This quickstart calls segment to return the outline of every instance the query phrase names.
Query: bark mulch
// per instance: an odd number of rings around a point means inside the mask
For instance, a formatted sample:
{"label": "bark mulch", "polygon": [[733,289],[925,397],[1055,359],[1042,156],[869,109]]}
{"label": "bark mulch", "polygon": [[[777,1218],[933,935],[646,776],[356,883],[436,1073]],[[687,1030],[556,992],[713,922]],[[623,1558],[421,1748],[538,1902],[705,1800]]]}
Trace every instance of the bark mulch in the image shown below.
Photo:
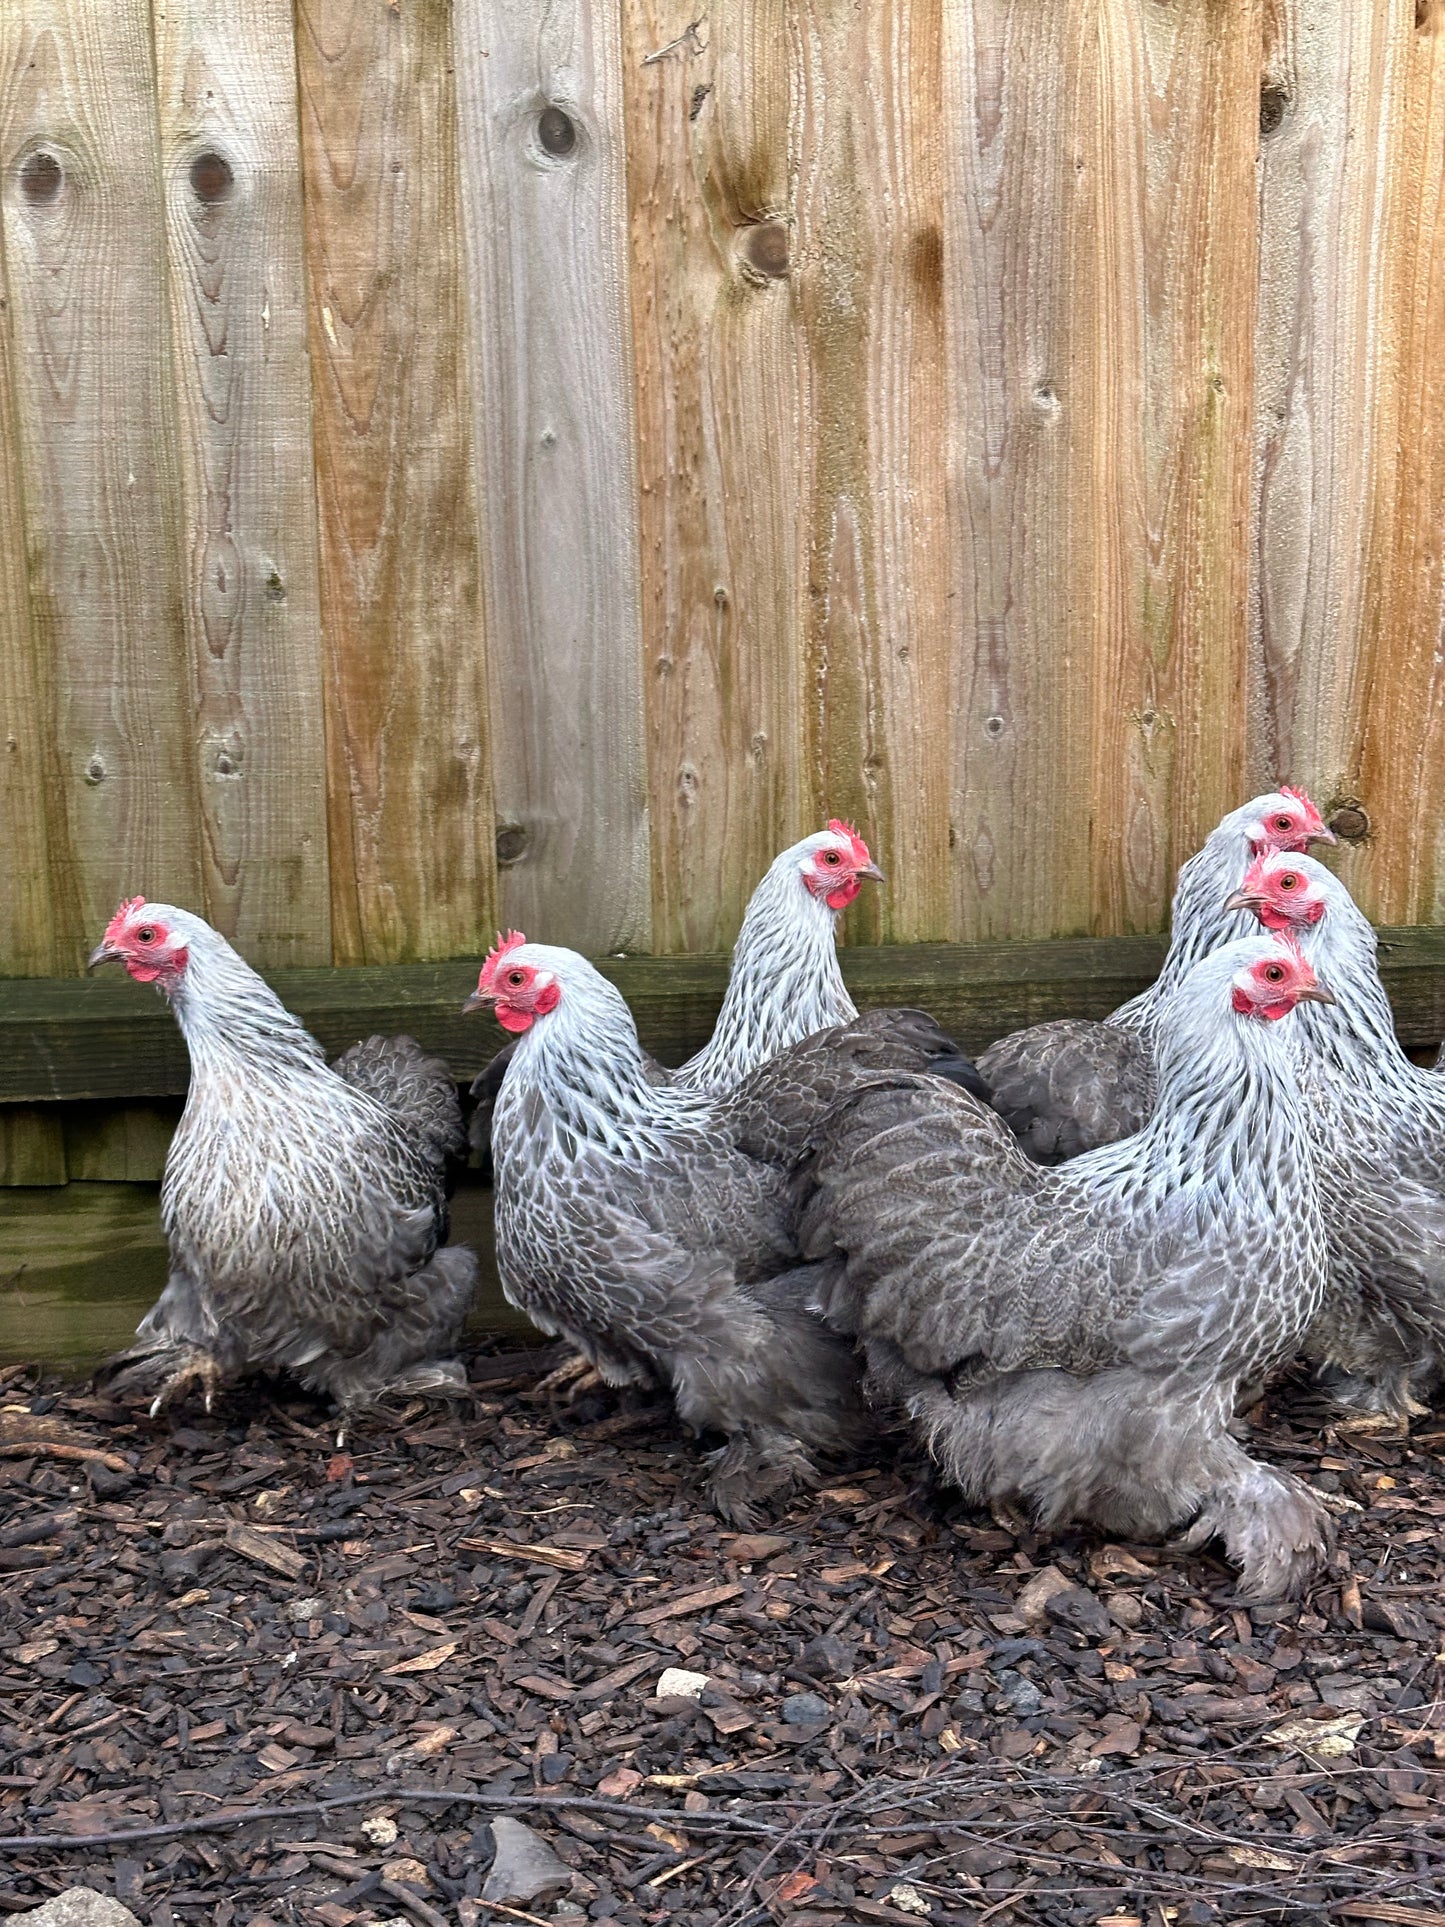
{"label": "bark mulch", "polygon": [[[699,1500],[698,1456],[661,1405],[589,1393],[567,1407],[534,1390],[556,1353],[493,1350],[475,1359],[473,1407],[413,1408],[335,1448],[323,1411],[282,1388],[261,1387],[158,1421],[20,1370],[0,1375],[0,1911],[16,1912],[77,1881],[118,1896],[145,1922],[259,1926],[680,1920],[694,1927],[996,1921],[1195,1927],[1210,1920],[1422,1924],[1441,1919],[1445,1501],[1442,1422],[1426,1420],[1410,1440],[1330,1436],[1302,1385],[1286,1385],[1255,1420],[1258,1448],[1338,1496],[1341,1542],[1336,1570],[1303,1604],[1242,1609],[1224,1567],[1208,1558],[1074,1534],[1043,1541],[935,1492],[909,1459],[838,1478],[751,1536],[725,1530]],[[570,1886],[524,1904],[483,1899],[501,1814],[532,1827],[572,1871]],[[707,1676],[700,1698],[656,1692],[666,1668]]]}

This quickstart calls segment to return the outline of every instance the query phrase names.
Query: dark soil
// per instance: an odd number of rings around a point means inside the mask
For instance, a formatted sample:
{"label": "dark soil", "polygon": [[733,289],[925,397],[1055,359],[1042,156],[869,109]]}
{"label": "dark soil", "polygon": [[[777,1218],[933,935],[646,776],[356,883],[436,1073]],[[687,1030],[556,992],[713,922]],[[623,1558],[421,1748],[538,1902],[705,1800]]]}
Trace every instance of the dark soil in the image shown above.
{"label": "dark soil", "polygon": [[[1287,1385],[1255,1419],[1257,1448],[1345,1501],[1336,1571],[1303,1605],[1241,1609],[1225,1567],[1206,1558],[1075,1534],[1043,1543],[932,1491],[913,1461],[842,1477],[754,1536],[724,1530],[700,1502],[697,1451],[661,1406],[587,1393],[571,1407],[536,1397],[535,1381],[561,1354],[494,1351],[475,1360],[475,1409],[414,1408],[335,1451],[323,1410],[274,1386],[160,1422],[19,1371],[0,1377],[0,1569],[5,1573],[0,1698],[0,1910],[16,1911],[77,1882],[117,1895],[146,1923],[285,1923],[563,1921],[766,1923],[1029,1921],[1170,1927],[1241,1921],[1426,1923],[1445,1903],[1441,1794],[1445,1520],[1440,1421],[1425,1421],[1411,1441],[1328,1437],[1303,1385]],[[570,1892],[510,1908],[480,1900],[498,1811],[526,1821],[576,1871]],[[708,1675],[701,1699],[655,1695],[665,1667]]]}

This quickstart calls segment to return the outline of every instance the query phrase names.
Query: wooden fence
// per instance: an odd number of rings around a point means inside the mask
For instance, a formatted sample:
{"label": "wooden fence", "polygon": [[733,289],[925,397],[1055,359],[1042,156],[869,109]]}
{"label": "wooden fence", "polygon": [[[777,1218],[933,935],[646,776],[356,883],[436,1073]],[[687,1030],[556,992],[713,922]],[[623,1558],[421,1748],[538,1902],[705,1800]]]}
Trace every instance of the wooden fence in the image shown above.
{"label": "wooden fence", "polygon": [[857,817],[891,880],[847,920],[860,944],[1114,936],[1162,927],[1175,868],[1226,806],[1282,777],[1365,812],[1342,870],[1371,914],[1396,925],[1440,922],[1444,910],[1445,0],[705,0],[545,0],[0,0],[0,117],[5,325],[0,332],[0,975],[70,979],[123,893],[198,907],[263,967],[404,965],[476,953],[499,924],[598,953],[720,952],[772,852],[833,813]]}

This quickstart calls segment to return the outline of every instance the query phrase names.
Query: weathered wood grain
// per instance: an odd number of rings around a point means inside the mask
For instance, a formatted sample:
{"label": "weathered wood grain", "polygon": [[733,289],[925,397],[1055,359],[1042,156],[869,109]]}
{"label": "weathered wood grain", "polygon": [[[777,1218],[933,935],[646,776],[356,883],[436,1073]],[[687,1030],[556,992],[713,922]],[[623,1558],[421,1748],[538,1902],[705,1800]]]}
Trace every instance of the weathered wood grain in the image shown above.
{"label": "weathered wood grain", "polygon": [[706,30],[689,31],[697,12],[682,0],[627,0],[623,16],[648,738],[652,810],[654,947],[665,952],[730,946],[753,886],[779,848],[817,826],[806,794],[799,616],[803,411],[792,262],[789,41],[786,9],[776,0],[735,0],[711,10]]}
{"label": "weathered wood grain", "polygon": [[295,59],[290,0],[168,0],[155,10],[161,165],[164,179],[175,384],[179,406],[187,625],[201,813],[206,915],[260,966],[331,962],[316,513],[311,440]]}
{"label": "weathered wood grain", "polygon": [[1388,238],[1378,349],[1388,372],[1387,404],[1379,411],[1372,457],[1375,481],[1357,674],[1358,699],[1349,767],[1358,771],[1357,791],[1377,832],[1354,857],[1350,879],[1377,915],[1432,922],[1445,918],[1445,522],[1445,8],[1430,0],[1418,9],[1400,60],[1390,131]]}
{"label": "weathered wood grain", "polygon": [[25,498],[30,595],[39,654],[47,669],[52,778],[47,799],[55,966],[77,964],[124,892],[194,903],[201,900],[195,772],[190,740],[178,545],[181,522],[172,399],[168,379],[161,188],[155,148],[156,102],[148,0],[40,0],[0,11],[0,156],[18,441]]}
{"label": "weathered wood grain", "polygon": [[14,367],[3,265],[3,233],[0,229],[0,971],[20,975],[46,975],[58,967],[53,945],[56,912],[52,901],[47,794],[51,765],[49,681],[31,617],[25,567],[27,550],[13,391]]}
{"label": "weathered wood grain", "polygon": [[955,824],[960,933],[972,939],[1088,930],[1091,904],[1088,828],[1092,651],[1090,611],[1073,578],[1081,544],[1070,511],[1092,497],[1090,424],[1071,380],[1071,275],[1081,196],[1075,123],[1081,111],[1083,10],[1012,5],[1010,0],[949,0],[944,12],[943,113],[946,158],[943,259],[949,351],[946,395],[951,525],[957,529],[962,575],[954,622]]}
{"label": "weathered wood grain", "polygon": [[[1358,643],[1364,618],[1365,557],[1377,472],[1374,457],[1384,367],[1379,340],[1390,142],[1403,54],[1413,26],[1414,0],[1359,6],[1352,0],[1266,0],[1259,190],[1259,272],[1252,520],[1253,571],[1249,759],[1252,789],[1282,778],[1302,782],[1326,799],[1357,789]],[[1353,889],[1359,861],[1347,854],[1342,868]]]}
{"label": "weathered wood grain", "polygon": [[1118,0],[1097,12],[1097,33],[1080,53],[1086,93],[1076,151],[1086,188],[1071,308],[1075,318],[1074,382],[1084,438],[1093,451],[1092,500],[1080,527],[1079,575],[1092,604],[1092,924],[1098,930],[1160,928],[1178,866],[1242,794],[1248,559],[1238,540],[1248,505],[1259,22],[1257,0],[1160,7],[1148,0]]}
{"label": "weathered wood grain", "polygon": [[165,1157],[180,1113],[178,1104],[148,1105],[124,1104],[62,1106],[66,1174],[69,1181],[159,1184],[164,1172]]}
{"label": "weathered wood grain", "polygon": [[357,0],[297,0],[297,32],[325,657],[333,947],[338,962],[373,962],[452,954],[474,947],[495,922],[494,858],[485,671],[468,403],[463,366],[464,323],[452,68],[447,8]]}
{"label": "weathered wood grain", "polygon": [[856,10],[821,1],[803,9],[795,36],[800,48],[796,268],[804,363],[809,480],[804,635],[808,770],[816,814],[854,816],[872,841],[890,883],[863,906],[853,934],[907,941],[952,936],[956,896],[949,842],[954,722],[949,698],[958,581],[946,515],[945,457],[939,407],[947,376],[943,305],[942,5],[939,0],[887,0]]}
{"label": "weathered wood grain", "polygon": [[[59,1106],[0,1105],[0,1188],[19,1186],[60,1186],[69,1180],[63,1120]],[[0,1254],[0,1287],[11,1281],[11,1265]]]}
{"label": "weathered wood grain", "polygon": [[498,882],[505,919],[537,936],[597,951],[646,948],[651,940],[647,786],[643,713],[620,61],[616,0],[475,0],[454,15],[477,459],[484,490],[497,808],[503,871]]}
{"label": "weathered wood grain", "polygon": [[[1116,938],[849,948],[842,956],[845,979],[861,1008],[906,1005],[925,1008],[972,1050],[1019,1026],[1065,1015],[1102,1016],[1154,979],[1164,952],[1163,937],[1140,935]],[[0,1104],[174,1095],[187,1085],[186,1051],[170,1013],[148,988],[110,977],[0,980]],[[468,1080],[497,1049],[503,1034],[485,1017],[461,1015],[461,1003],[475,983],[474,966],[458,963],[274,972],[269,981],[332,1053],[368,1034],[406,1032],[446,1057],[459,1080]],[[643,1043],[667,1062],[678,1062],[707,1039],[720,1004],[728,969],[726,955],[601,960],[598,967],[622,990],[636,1018]],[[1403,1040],[1410,1046],[1437,1043],[1445,1034],[1445,929],[1414,927],[1380,930],[1380,963]]]}

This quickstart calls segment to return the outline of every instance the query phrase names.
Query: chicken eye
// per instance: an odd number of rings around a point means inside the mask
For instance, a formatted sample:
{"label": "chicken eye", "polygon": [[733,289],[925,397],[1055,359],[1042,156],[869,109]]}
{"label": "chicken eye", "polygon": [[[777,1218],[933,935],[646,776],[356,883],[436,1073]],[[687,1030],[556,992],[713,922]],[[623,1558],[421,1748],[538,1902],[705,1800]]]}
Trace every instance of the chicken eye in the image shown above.
{"label": "chicken eye", "polygon": [[1264,974],[1268,981],[1275,983],[1282,981],[1284,974],[1283,968],[1278,965],[1271,965],[1266,967]]}
{"label": "chicken eye", "polygon": [[1287,873],[1278,878],[1281,890],[1293,890],[1298,886],[1299,878],[1295,873]]}
{"label": "chicken eye", "polygon": [[136,940],[143,944],[149,944],[154,942],[157,934],[154,927],[147,925],[138,929],[136,933]]}
{"label": "chicken eye", "polygon": [[1278,830],[1285,831],[1293,830],[1294,826],[1292,819],[1286,815],[1279,815],[1275,821],[1275,826]]}
{"label": "chicken eye", "polygon": [[521,987],[526,981],[525,973],[519,969],[514,969],[508,973],[507,980],[512,987]]}
{"label": "chicken eye", "polygon": [[828,850],[822,853],[822,859],[826,864],[836,867],[841,861],[841,855],[835,850]]}

